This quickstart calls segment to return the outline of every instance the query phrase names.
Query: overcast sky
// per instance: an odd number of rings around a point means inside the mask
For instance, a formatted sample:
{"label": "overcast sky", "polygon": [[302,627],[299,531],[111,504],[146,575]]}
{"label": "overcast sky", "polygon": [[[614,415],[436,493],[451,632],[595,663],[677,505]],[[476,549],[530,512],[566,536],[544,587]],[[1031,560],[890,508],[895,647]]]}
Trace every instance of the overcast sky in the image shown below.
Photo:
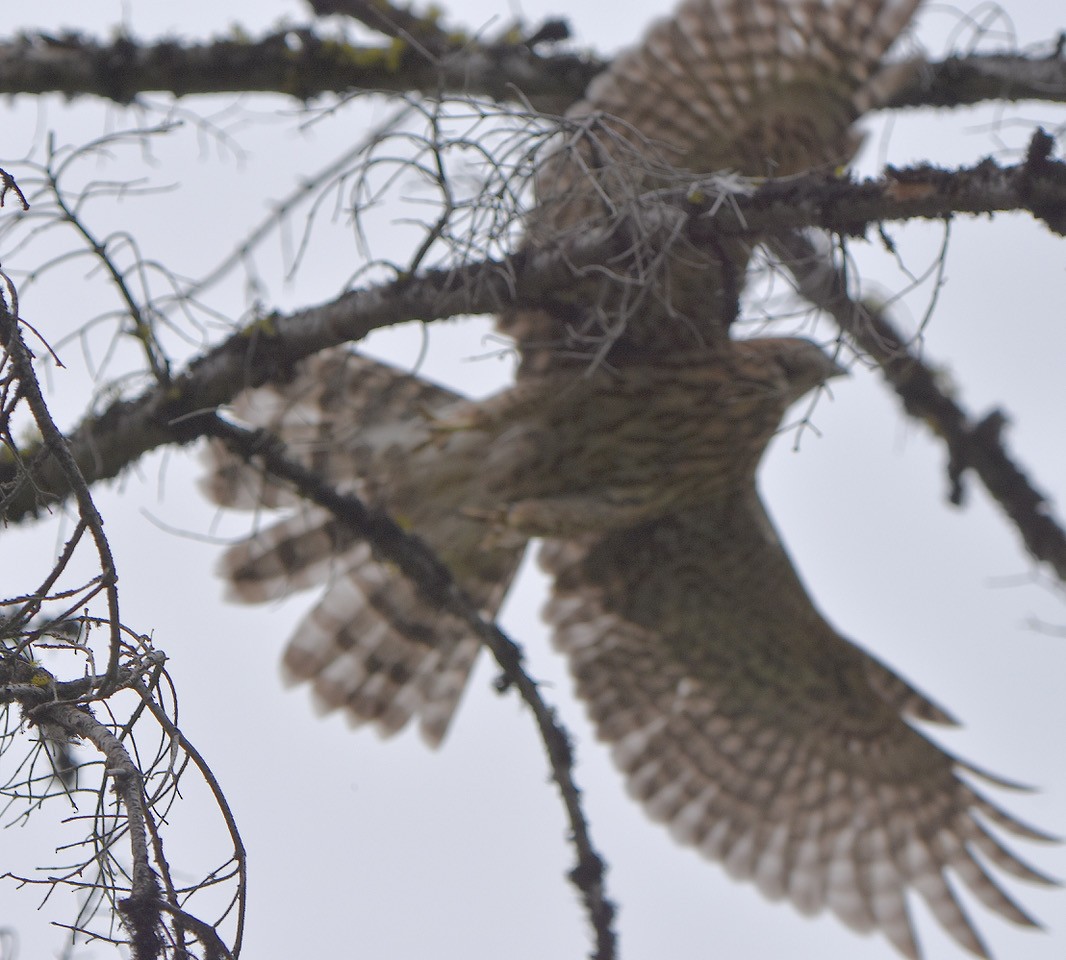
{"label": "overcast sky", "polygon": [[[431,753],[411,731],[390,742],[315,715],[305,690],[284,691],[276,667],[286,635],[314,597],[260,610],[227,605],[213,572],[223,538],[239,535],[247,518],[220,517],[193,489],[200,469],[195,450],[149,456],[120,483],[96,490],[120,572],[123,620],[166,650],[181,698],[181,727],[210,763],[230,798],[248,847],[251,878],[246,957],[351,955],[407,960],[434,956],[520,960],[584,955],[585,919],[563,876],[573,863],[561,812],[532,723],[515,696],[493,693],[494,670],[484,657],[444,748]],[[966,728],[937,737],[977,765],[1041,788],[1033,795],[997,795],[1010,811],[1053,832],[1066,833],[1065,640],[1033,628],[1033,620],[1066,625],[1066,607],[1027,557],[1012,529],[973,481],[964,510],[948,507],[944,452],[919,425],[904,422],[876,376],[858,366],[820,405],[797,453],[790,434],[775,445],[760,475],[765,499],[813,596],[830,620],[960,717]],[[830,919],[808,920],[734,882],[645,819],[593,737],[538,615],[546,585],[531,565],[506,604],[501,625],[526,646],[531,669],[573,732],[594,838],[610,864],[609,893],[618,902],[622,954],[631,960],[683,957],[884,960],[895,955],[881,938],[859,938]],[[1066,247],[1025,216],[959,221],[952,225],[944,282],[924,339],[926,354],[975,414],[1000,406],[1010,415],[1008,443],[1062,517],[1066,510],[1066,451],[1061,437],[1066,395]],[[134,178],[171,189],[154,195],[91,205],[85,213],[97,230],[129,229],[149,257],[189,277],[206,273],[309,172],[320,169],[388,115],[389,106],[367,101],[302,130],[296,104],[272,96],[183,100],[181,111],[211,119],[229,142],[190,122],[146,153],[130,145],[79,168],[72,180]],[[914,115],[873,124],[861,165],[972,162],[989,153],[1012,161],[1038,121],[1054,129],[1066,113],[1039,103],[976,111]],[[68,369],[50,374],[50,398],[65,425],[83,410],[92,375],[100,390],[123,371],[123,352],[105,364],[106,324],[86,342],[67,336],[116,302],[105,281],[82,264],[21,291],[21,313],[57,347]],[[189,1],[182,4],[51,3],[47,14],[8,10],[5,29],[70,26],[105,36],[122,21],[145,39],[171,32],[202,39],[239,24],[250,31],[304,16],[300,3]],[[270,310],[315,303],[335,297],[358,265],[349,227],[330,201],[299,272],[287,278],[288,255],[304,224],[302,213],[256,255],[257,298]],[[429,340],[422,372],[465,391],[484,394],[505,385],[511,369],[479,319],[375,334],[366,349],[411,369]],[[64,145],[161,119],[168,101],[156,96],[145,113],[83,100],[20,97],[6,102],[0,163],[40,156],[46,130]],[[570,10],[543,0],[518,5],[462,0],[447,7],[454,23],[497,31],[519,10],[529,21],[565,12],[579,44],[607,54],[635,39],[664,0],[600,2],[573,0]],[[1066,894],[1011,884],[1011,889],[1049,926],[1046,935],[1017,930],[972,908],[990,945],[1003,960],[1052,960],[1066,953]],[[41,894],[0,883],[0,925],[18,929],[24,958],[54,955],[64,938],[46,922],[73,918],[75,898],[62,890],[37,914]],[[68,525],[59,520],[3,532],[0,566],[6,595],[24,592],[44,574]],[[176,872],[221,858],[218,819],[188,780],[188,801],[172,810],[169,855]],[[53,849],[76,835],[57,823],[67,812],[56,803],[4,833],[0,868],[19,871],[65,862]],[[996,18],[980,6],[985,48],[1045,42],[1066,25],[1047,0],[1015,0]],[[924,14],[916,34],[933,56],[973,46],[977,29],[958,10],[937,5]],[[904,269],[875,245],[854,245],[867,293],[885,297],[909,285]],[[908,271],[923,275],[943,243],[942,226],[891,227]],[[402,260],[407,233],[391,224],[416,210],[396,206],[376,214],[372,253]],[[249,306],[244,275],[238,275],[210,301],[234,324]],[[927,956],[945,960],[963,955],[918,908]],[[925,314],[933,289],[928,281],[896,306],[899,322],[912,328]],[[1066,876],[1062,849],[1018,846],[1035,864]],[[2,258],[16,276],[44,259],[41,246]],[[218,321],[192,338],[216,342],[227,329]],[[77,956],[108,957],[108,947],[80,947]]]}

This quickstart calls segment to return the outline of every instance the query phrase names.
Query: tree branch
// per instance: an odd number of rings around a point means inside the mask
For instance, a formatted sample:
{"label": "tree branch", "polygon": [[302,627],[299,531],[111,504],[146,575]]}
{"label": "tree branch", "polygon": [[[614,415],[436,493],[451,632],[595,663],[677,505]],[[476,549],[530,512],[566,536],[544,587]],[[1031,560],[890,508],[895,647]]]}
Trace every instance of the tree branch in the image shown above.
{"label": "tree branch", "polygon": [[442,10],[438,7],[429,6],[425,13],[418,13],[414,9],[384,0],[306,0],[316,16],[344,15],[357,20],[372,30],[393,38],[414,44],[429,53],[442,53],[454,48],[461,35],[444,29],[440,24]]}
{"label": "tree branch", "polygon": [[[166,658],[151,649],[142,656],[132,656],[120,667],[115,677],[87,676],[74,681],[60,682],[28,656],[7,652],[0,659],[0,703],[19,705],[25,717],[41,731],[41,739],[64,743],[74,740],[90,742],[103,757],[103,778],[96,793],[102,799],[112,792],[107,785],[109,781],[125,815],[112,814],[109,827],[94,826],[94,833],[86,842],[93,848],[92,858],[72,869],[65,877],[50,876],[42,882],[53,887],[60,883],[85,884],[85,875],[95,861],[98,877],[89,880],[86,887],[111,901],[129,935],[130,956],[139,960],[151,960],[170,955],[167,942],[174,946],[181,937],[180,928],[188,928],[206,945],[205,956],[232,956],[214,926],[178,909],[179,901],[187,910],[190,892],[201,885],[176,891],[170,880],[156,821],[165,794],[177,790],[178,771],[161,778],[169,783],[160,794],[160,770],[144,772],[130,751],[144,758],[144,743],[129,738],[139,712],[120,724],[109,710],[110,720],[103,723],[93,715],[91,703],[100,699],[98,691],[109,681],[113,690],[133,688],[141,697],[144,705],[183,752],[192,757],[214,793],[236,846],[234,855],[241,868],[240,913],[243,918],[244,880],[244,853],[231,814],[210,770],[174,725],[143,678],[146,673],[158,675]],[[128,864],[116,870],[113,862],[123,836],[129,847]],[[155,792],[145,792],[146,779],[155,781]],[[175,916],[169,931],[164,921],[164,914]],[[161,888],[160,873],[167,879],[166,892]],[[28,781],[20,785],[32,799]],[[204,889],[215,881],[211,877],[201,884]],[[88,928],[72,928],[92,937]],[[173,760],[169,749],[163,758]]]}
{"label": "tree branch", "polygon": [[[432,321],[462,314],[493,314],[505,309],[548,307],[597,268],[624,269],[630,226],[636,221],[645,230],[657,220],[665,238],[677,238],[679,217],[690,243],[707,243],[726,235],[765,239],[766,235],[813,225],[848,234],[861,234],[871,223],[916,217],[942,218],[960,211],[972,213],[1028,209],[1061,233],[1066,216],[1066,166],[1035,151],[1027,163],[1005,168],[988,161],[954,173],[926,167],[894,172],[892,178],[860,183],[814,176],[767,183],[755,190],[746,182],[714,180],[637,199],[635,211],[621,213],[613,224],[563,237],[549,249],[526,250],[504,260],[485,260],[450,269],[429,270],[380,285],[346,293],[330,302],[289,314],[264,316],[197,359],[167,385],[150,387],[134,399],[119,401],[79,425],[68,437],[70,453],[88,483],[111,478],[148,452],[162,445],[191,442],[203,432],[197,417],[226,403],[244,388],[286,378],[296,361],[333,345],[362,339],[372,330],[410,320]],[[69,475],[49,448],[43,447],[20,461],[0,457],[0,512],[10,523],[26,519],[69,497],[72,487]]]}
{"label": "tree branch", "polygon": [[[361,2],[362,21],[393,36],[387,44],[357,44],[338,37],[319,36],[313,26],[295,27],[254,39],[241,36],[191,44],[171,39],[143,43],[124,35],[108,43],[74,33],[57,36],[31,34],[0,42],[0,94],[59,92],[67,96],[91,95],[124,104],[147,92],[168,92],[175,96],[243,92],[274,92],[303,101],[326,94],[431,92],[435,95],[471,96],[508,104],[519,102],[549,114],[561,114],[583,94],[591,79],[610,64],[587,53],[539,52],[536,35],[483,42],[464,32],[443,32],[432,19],[420,18],[392,7],[376,22],[369,9],[379,5]],[[959,107],[990,100],[1032,100],[1066,103],[1066,59],[1059,52],[1047,58],[1005,52],[955,57],[923,65],[885,107]],[[346,7],[347,3],[331,2],[328,7]]]}
{"label": "tree branch", "polygon": [[1028,56],[1010,53],[990,54],[975,54],[928,63],[914,73],[908,83],[884,105],[888,109],[911,107],[938,107],[957,108],[987,101],[1012,102],[1027,100],[1057,103],[1066,102],[1066,59],[1060,46],[1056,44],[1054,53],[1048,57]]}
{"label": "tree branch", "polygon": [[0,93],[61,93],[68,97],[89,95],[124,104],[147,92],[166,92],[178,97],[200,94],[274,92],[304,101],[321,95],[378,92],[401,94],[417,91],[475,96],[503,103],[525,102],[548,114],[561,113],[580,96],[591,79],[604,65],[590,57],[566,53],[539,54],[524,42],[479,43],[461,37],[432,55],[423,47],[398,39],[384,45],[361,44],[319,36],[310,28],[293,28],[252,40],[244,37],[219,39],[200,44],[168,40],[142,44],[126,36],[107,43],[74,33],[61,36],[30,35],[0,42]]}
{"label": "tree branch", "polygon": [[[107,599],[110,644],[106,689],[115,680],[119,666],[121,621],[117,586],[118,574],[113,555],[103,527],[103,520],[95,505],[88,484],[65,438],[55,423],[42,395],[33,365],[33,357],[22,337],[13,287],[1,273],[0,279],[8,283],[12,302],[11,307],[0,295],[0,343],[10,363],[19,394],[25,400],[42,439],[41,452],[63,484],[65,489],[77,502],[79,519],[90,534],[99,562],[98,582]],[[14,467],[14,484],[32,487],[33,481],[23,470],[23,466],[10,448],[5,451],[11,456],[7,464]]]}
{"label": "tree branch", "polygon": [[237,427],[214,415],[201,419],[202,433],[223,440],[229,449],[247,461],[255,460],[273,476],[289,482],[304,498],[323,507],[368,541],[377,556],[397,566],[434,606],[462,620],[495,657],[508,684],[514,686],[532,712],[547,754],[551,773],[562,797],[578,861],[569,876],[581,894],[594,934],[597,960],[611,960],[615,956],[614,905],[606,898],[603,860],[593,845],[580,800],[580,791],[573,779],[574,758],[570,738],[556,718],[555,710],[544,703],[537,685],[524,670],[522,650],[493,623],[484,618],[454,580],[449,570],[419,538],[404,532],[391,518],[379,511],[370,511],[358,498],[340,493],[313,471],[286,457],[282,443],[264,432]]}
{"label": "tree branch", "polygon": [[105,756],[107,773],[125,810],[132,868],[129,895],[119,903],[118,910],[130,934],[131,959],[136,960],[155,960],[163,954],[162,923],[159,906],[162,898],[158,878],[151,865],[146,824],[148,805],[141,772],[118,737],[88,712],[70,703],[52,703],[40,706],[33,713],[36,720],[57,725],[71,736],[89,741]]}
{"label": "tree branch", "polygon": [[958,506],[963,499],[962,475],[971,469],[1014,524],[1033,559],[1049,564],[1060,580],[1066,584],[1066,532],[1053,516],[1047,498],[1038,491],[1007,450],[1001,434],[1007,418],[997,409],[976,423],[963,407],[939,385],[937,375],[910,346],[885,313],[871,304],[856,302],[847,293],[847,282],[843,272],[805,237],[796,234],[775,239],[773,246],[795,277],[800,295],[831,315],[840,327],[865,353],[876,361],[911,417],[925,424],[945,442],[949,455],[950,501]]}

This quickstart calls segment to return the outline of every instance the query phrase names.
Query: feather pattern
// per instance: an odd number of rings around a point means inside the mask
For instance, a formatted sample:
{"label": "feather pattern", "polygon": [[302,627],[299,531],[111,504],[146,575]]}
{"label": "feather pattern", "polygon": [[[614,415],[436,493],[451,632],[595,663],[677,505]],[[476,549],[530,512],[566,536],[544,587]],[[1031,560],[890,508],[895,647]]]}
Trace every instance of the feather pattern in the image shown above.
{"label": "feather pattern", "polygon": [[624,362],[635,353],[642,359],[683,347],[701,348],[725,337],[736,316],[753,242],[735,239],[699,247],[685,240],[686,211],[655,201],[655,191],[668,186],[728,202],[730,194],[745,187],[735,177],[785,176],[817,169],[832,170],[850,161],[862,141],[853,124],[864,112],[883,103],[909,76],[914,64],[884,65],[885,57],[913,16],[921,0],[684,0],[670,16],[653,23],[640,44],[622,54],[590,84],[584,97],[567,112],[564,139],[538,170],[535,181],[537,205],[528,223],[528,244],[555,244],[594,225],[616,230],[620,255],[614,264],[592,277],[577,304],[572,293],[551,309],[507,311],[500,317],[499,327],[522,346],[523,369],[539,372],[567,363]]}
{"label": "feather pattern", "polygon": [[920,956],[904,894],[916,890],[951,936],[979,957],[988,951],[946,877],[950,871],[989,909],[1018,924],[1037,925],[997,884],[985,862],[1034,883],[1052,882],[1007,851],[974,816],[993,813],[997,827],[1029,839],[1050,839],[993,806],[959,772],[974,774],[904,720],[906,716],[952,723],[947,714],[878,661],[836,633],[811,604],[755,493],[751,493],[597,537],[545,544],[540,560],[556,581],[546,614],[601,738],[609,742],[633,796],[680,841],[721,863],[734,878],[754,882],[770,899],[788,898],[805,913],[829,910],[856,931],[880,930],[905,957]]}
{"label": "feather pattern", "polygon": [[[594,223],[627,230],[628,254],[578,292],[544,310],[507,312],[499,323],[522,347],[523,366],[515,388],[477,404],[339,348],[298,364],[291,382],[245,391],[233,413],[280,436],[293,455],[332,483],[390,511],[430,543],[488,615],[495,614],[529,536],[546,537],[541,560],[556,580],[546,614],[600,736],[650,817],[771,899],[787,899],[806,914],[829,910],[856,931],[880,931],[907,958],[921,956],[906,898],[916,893],[955,940],[980,957],[988,952],[952,885],[961,883],[986,908],[1020,925],[1035,923],[997,882],[996,871],[1036,883],[1051,882],[1010,852],[988,827],[1031,840],[1049,839],[982,796],[977,781],[1009,786],[945,752],[913,724],[955,722],[946,711],[832,628],[809,599],[757,496],[755,469],[789,405],[842,371],[816,346],[798,338],[729,339],[750,250],[738,240],[707,251],[686,246],[678,215],[645,200],[663,185],[732,190],[725,169],[751,176],[782,175],[848,161],[857,145],[853,120],[884,99],[904,73],[882,64],[920,0],[687,0],[596,79],[570,114],[567,140],[539,168],[527,242],[537,246]],[[285,509],[287,516],[227,551],[222,567],[235,600],[263,603],[318,584],[323,595],[294,634],[284,658],[288,678],[311,683],[318,703],[389,735],[413,721],[435,746],[448,728],[478,649],[461,624],[426,607],[415,590],[336,520],[214,445],[205,490],[222,507],[250,510]]]}
{"label": "feather pattern", "polygon": [[[291,514],[230,547],[220,563],[230,599],[245,603],[269,602],[314,586],[324,586],[323,595],[297,628],[283,658],[288,682],[311,682],[317,704],[323,711],[342,710],[352,724],[371,722],[386,736],[415,720],[425,741],[435,747],[445,735],[479,650],[463,624],[424,602],[410,582],[373,556],[366,543],[324,509],[303,504],[295,494],[231,454],[215,440],[206,452],[210,468],[202,487],[211,500],[225,507],[251,510],[288,508]],[[462,431],[447,426],[451,414],[464,424],[475,407],[446,390],[341,348],[303,360],[290,383],[268,385],[242,393],[232,409],[236,416],[281,438],[290,454],[341,490],[357,493],[413,525],[452,568],[467,593],[493,617],[524,551],[524,538],[501,537],[486,545],[484,521],[443,505],[453,500],[473,509],[480,498],[470,488],[470,467],[459,472],[437,469],[433,488],[414,494],[403,481],[420,457],[442,464],[461,462]]]}

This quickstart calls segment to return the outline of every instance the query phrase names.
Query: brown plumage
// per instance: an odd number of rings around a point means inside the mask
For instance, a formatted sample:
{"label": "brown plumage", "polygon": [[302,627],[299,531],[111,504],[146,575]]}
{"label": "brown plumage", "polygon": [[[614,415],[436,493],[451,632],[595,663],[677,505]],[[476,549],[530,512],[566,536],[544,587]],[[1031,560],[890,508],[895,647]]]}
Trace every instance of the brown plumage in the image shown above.
{"label": "brown plumage", "polygon": [[785,176],[814,169],[832,170],[850,161],[861,141],[852,123],[891,94],[911,74],[909,65],[884,65],[884,55],[908,24],[921,0],[686,0],[668,17],[654,23],[640,44],[621,55],[591,83],[584,98],[567,111],[565,135],[536,177],[538,205],[529,224],[530,243],[549,244],[592,223],[616,226],[627,254],[611,270],[598,272],[578,303],[570,293],[554,309],[513,311],[501,317],[500,326],[522,346],[523,368],[540,370],[571,362],[613,361],[707,345],[725,337],[736,315],[752,244],[736,240],[698,249],[683,238],[684,211],[648,201],[662,187],[694,188],[700,195],[725,198],[738,188],[734,174],[750,177]]}
{"label": "brown plumage", "polygon": [[[234,408],[240,418],[280,435],[292,453],[336,485],[388,509],[430,543],[489,616],[496,612],[529,536],[545,537],[543,563],[556,579],[547,614],[601,738],[608,742],[634,796],[676,836],[775,898],[787,898],[807,913],[829,909],[855,930],[879,930],[908,958],[920,955],[904,897],[915,890],[956,941],[982,957],[987,950],[945,878],[950,871],[988,908],[1022,925],[1033,921],[995,885],[994,871],[1047,883],[1002,846],[978,819],[1025,838],[1041,837],[986,800],[958,775],[983,776],[926,739],[913,722],[951,723],[944,711],[834,630],[812,605],[760,501],[755,482],[757,465],[790,404],[841,371],[820,349],[796,337],[735,342],[729,335],[749,251],[739,243],[707,252],[677,245],[639,251],[552,309],[511,313],[500,320],[523,349],[523,367],[516,387],[478,404],[338,348],[301,363],[292,382],[246,392]],[[856,145],[850,123],[892,85],[881,60],[919,0],[689,0],[595,81],[569,118],[579,125],[542,169],[527,242],[538,245],[589,224],[672,215],[646,203],[648,191],[724,167],[755,176],[847,161]],[[412,587],[326,512],[308,506],[215,446],[206,490],[223,507],[289,509],[291,515],[228,551],[222,566],[233,598],[256,603],[322,583],[323,596],[295,633],[284,659],[289,677],[310,682],[321,705],[392,734],[413,719],[433,746],[444,736],[478,649],[462,624],[425,607]]]}
{"label": "brown plumage", "polygon": [[949,868],[986,907],[1022,925],[1033,921],[999,889],[980,857],[1017,878],[1047,882],[999,844],[974,814],[1020,837],[1045,838],[995,807],[957,775],[976,772],[926,739],[910,722],[953,723],[949,715],[868,654],[839,635],[812,606],[754,490],[750,487],[728,500],[597,537],[547,544],[541,560],[556,579],[547,614],[601,739],[607,741],[634,797],[679,840],[722,863],[734,878],[753,881],[771,899],[787,898],[806,913],[830,910],[856,931],[879,930],[908,958],[920,955],[904,896],[913,888],[957,942],[981,957],[988,953],[944,875]]}
{"label": "brown plumage", "polygon": [[[721,497],[752,482],[756,464],[789,403],[840,370],[819,349],[803,339],[754,340],[618,373],[604,368],[585,377],[563,372],[531,379],[482,403],[467,402],[444,390],[344,350],[327,351],[302,363],[292,383],[244,392],[233,408],[237,415],[282,437],[292,454],[330,481],[388,509],[429,542],[488,614],[495,614],[529,537],[609,529]],[[387,734],[417,716],[426,740],[435,745],[443,736],[477,650],[460,623],[422,606],[412,586],[373,559],[366,546],[323,508],[309,507],[214,443],[209,451],[212,469],[202,487],[214,502],[233,509],[297,508],[293,515],[229,550],[222,567],[233,599],[260,603],[324,582],[328,589],[297,632],[284,660],[292,680],[311,679],[322,707],[346,709],[353,722],[372,721]],[[641,455],[627,457],[620,443]]]}
{"label": "brown plumage", "polygon": [[[902,894],[914,886],[954,937],[978,954],[984,949],[942,876],[950,865],[989,907],[1020,923],[1032,922],[993,883],[970,851],[978,850],[1000,869],[1035,880],[1042,879],[998,845],[972,815],[975,810],[1021,836],[1039,836],[988,803],[956,776],[957,762],[910,727],[905,718],[951,723],[943,711],[834,631],[811,605],[755,493],[755,468],[789,404],[841,370],[807,340],[776,338],[733,343],[652,366],[527,378],[513,389],[476,404],[347,351],[332,350],[302,363],[292,383],[244,393],[236,413],[282,437],[292,453],[343,489],[353,489],[412,525],[448,562],[465,589],[494,614],[529,536],[550,537],[542,556],[557,582],[547,613],[601,736],[610,743],[636,797],[675,833],[773,897],[787,896],[804,910],[831,909],[857,930],[880,928],[908,957],[918,954]],[[462,624],[425,605],[405,580],[374,560],[367,547],[322,509],[306,507],[228,551],[223,566],[233,599],[257,603],[321,583],[326,590],[293,637],[284,659],[289,679],[310,681],[320,704],[390,734],[416,718],[428,743],[438,744],[446,731],[478,649]],[[216,447],[206,489],[213,500],[227,507],[295,506],[290,495]]]}

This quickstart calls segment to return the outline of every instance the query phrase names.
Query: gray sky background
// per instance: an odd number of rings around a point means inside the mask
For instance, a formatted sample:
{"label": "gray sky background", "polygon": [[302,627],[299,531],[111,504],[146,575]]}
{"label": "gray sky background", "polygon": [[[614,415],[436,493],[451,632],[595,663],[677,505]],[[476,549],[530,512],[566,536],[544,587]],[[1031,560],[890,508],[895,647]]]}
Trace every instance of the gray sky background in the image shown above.
{"label": "gray sky background", "polygon": [[[283,691],[276,666],[288,632],[313,597],[259,610],[226,605],[213,570],[221,538],[238,536],[248,519],[218,516],[193,489],[200,470],[195,451],[171,451],[144,460],[123,482],[96,491],[119,566],[123,619],[167,652],[181,696],[181,727],[211,763],[239,818],[252,872],[246,957],[350,955],[406,960],[433,956],[527,960],[585,954],[586,922],[563,876],[573,863],[562,816],[532,723],[515,696],[493,693],[494,668],[483,658],[447,743],[434,754],[411,731],[390,742],[314,715],[306,691]],[[1009,810],[1052,832],[1066,833],[1065,640],[1033,628],[1033,620],[1066,625],[1066,608],[1022,550],[1015,535],[974,482],[964,510],[947,507],[944,453],[918,425],[903,422],[877,377],[857,366],[820,404],[797,453],[790,433],[775,445],[760,477],[766,500],[812,594],[831,620],[960,717],[965,729],[936,735],[949,748],[988,770],[1040,787],[1034,795],[999,795]],[[736,883],[644,819],[593,737],[539,619],[544,581],[530,564],[503,612],[502,624],[528,651],[529,667],[572,730],[593,836],[608,860],[624,956],[887,960],[895,954],[880,938],[860,938],[828,919],[808,920]],[[952,227],[943,289],[924,337],[927,356],[944,370],[975,414],[1001,404],[1011,417],[1008,444],[1063,515],[1066,509],[1066,454],[1061,417],[1066,404],[1066,247],[1024,216],[958,221]],[[191,123],[144,154],[131,144],[79,169],[80,178],[144,178],[168,192],[90,205],[86,215],[96,230],[129,229],[149,257],[191,277],[207,272],[304,176],[344,151],[392,108],[367,100],[303,130],[295,104],[272,96],[183,100],[179,109],[211,119],[241,147],[239,157]],[[1066,112],[1037,104],[875,121],[860,165],[972,162],[988,153],[1013,160],[1036,124],[1063,125]],[[123,370],[124,347],[101,369],[109,334],[103,325],[86,342],[65,337],[115,302],[104,280],[82,263],[21,290],[22,314],[58,348],[67,370],[50,373],[51,399],[62,424],[74,421],[94,376],[100,389]],[[121,21],[145,39],[171,32],[202,39],[238,24],[251,31],[304,16],[300,3],[190,1],[179,5],[53,2],[46,13],[9,12],[6,28],[75,26],[103,36]],[[511,367],[490,338],[490,321],[479,319],[375,334],[367,349],[411,369],[428,339],[423,372],[466,392],[485,394],[506,383]],[[299,273],[286,280],[287,248],[303,227],[302,213],[255,256],[263,306],[282,309],[331,299],[358,265],[350,229],[330,202]],[[141,113],[95,102],[25,97],[7,101],[0,160],[39,157],[45,130],[66,145],[162,118],[166,100]],[[459,0],[447,7],[454,23],[497,31],[519,10],[530,21],[565,12],[579,44],[607,53],[636,38],[665,0],[604,4],[575,0],[570,10],[543,0],[510,7],[492,0]],[[1023,932],[973,909],[990,945],[1001,959],[1052,960],[1066,953],[1066,894],[1010,886],[1049,927],[1047,934]],[[0,883],[0,925],[18,929],[24,958],[55,955],[65,938],[46,922],[73,917],[75,897],[61,891],[37,914],[41,893]],[[0,563],[5,595],[24,591],[46,571],[68,525],[58,518],[31,528],[4,530]],[[217,817],[188,780],[189,797],[173,811],[168,853],[175,869],[202,867],[225,848]],[[997,17],[986,3],[970,10],[987,29],[983,47],[1028,45],[1054,37],[1066,19],[1043,0],[1012,0]],[[62,862],[54,847],[75,837],[56,804],[3,833],[3,871]],[[934,4],[921,18],[916,35],[933,55],[971,48],[979,31],[958,8]],[[905,274],[876,244],[854,244],[868,294],[888,297],[910,285]],[[943,227],[916,225],[890,228],[910,272],[923,275],[941,247]],[[374,215],[373,253],[403,259],[407,234],[391,222],[418,210],[394,206]],[[247,290],[240,276],[210,299],[234,323],[248,307]],[[928,957],[946,960],[963,956],[918,907]],[[933,288],[928,281],[897,304],[897,317],[913,328],[925,314]],[[1022,850],[1037,866],[1066,877],[1063,849],[1029,846]],[[43,260],[44,243],[3,260],[15,275]],[[79,957],[108,957],[108,947],[79,946]],[[193,338],[221,339],[221,321]]]}

